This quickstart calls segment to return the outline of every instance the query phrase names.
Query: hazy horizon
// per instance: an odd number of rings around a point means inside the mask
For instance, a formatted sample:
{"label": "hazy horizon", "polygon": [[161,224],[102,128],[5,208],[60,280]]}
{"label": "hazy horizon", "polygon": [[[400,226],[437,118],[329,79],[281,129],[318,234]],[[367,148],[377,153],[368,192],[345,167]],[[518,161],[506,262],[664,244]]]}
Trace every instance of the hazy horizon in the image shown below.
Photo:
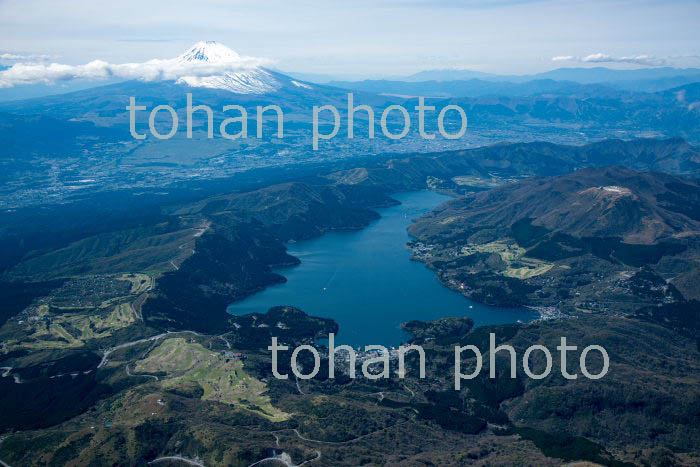
{"label": "hazy horizon", "polygon": [[212,0],[196,3],[177,1],[165,8],[128,0],[116,4],[100,5],[80,0],[57,4],[43,0],[0,1],[0,24],[3,31],[0,52],[5,66],[27,58],[76,65],[98,59],[111,63],[139,62],[174,57],[199,40],[217,40],[245,56],[262,57],[270,61],[274,67],[283,71],[347,76],[380,77],[405,76],[425,70],[462,69],[501,74],[531,74],[563,67],[587,67],[634,68],[654,66],[700,67],[700,29],[696,27],[700,6],[698,2],[675,0],[671,2],[618,0],[607,2],[517,0],[460,2],[445,0],[434,3],[420,0],[345,3],[334,1],[318,6],[310,2],[292,5],[282,2],[259,4],[247,0],[230,3]]}

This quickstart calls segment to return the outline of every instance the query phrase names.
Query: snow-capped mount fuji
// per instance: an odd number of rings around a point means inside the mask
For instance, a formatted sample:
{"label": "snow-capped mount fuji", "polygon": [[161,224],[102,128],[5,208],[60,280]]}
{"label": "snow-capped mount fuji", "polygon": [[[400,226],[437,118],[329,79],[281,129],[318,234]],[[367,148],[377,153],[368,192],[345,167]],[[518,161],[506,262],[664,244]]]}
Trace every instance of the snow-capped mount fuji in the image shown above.
{"label": "snow-capped mount fuji", "polygon": [[[9,111],[27,115],[48,115],[60,122],[69,122],[77,128],[72,133],[92,132],[79,125],[93,124],[98,131],[114,131],[114,138],[124,138],[133,143],[129,130],[131,114],[124,109],[133,96],[137,106],[145,106],[148,112],[161,105],[167,104],[179,113],[179,118],[186,119],[187,94],[192,94],[193,105],[205,105],[214,110],[215,127],[219,129],[219,120],[226,117],[222,108],[232,104],[241,105],[250,116],[257,115],[258,106],[278,105],[284,113],[284,134],[311,138],[313,106],[323,104],[342,109],[347,106],[347,90],[325,85],[309,83],[295,79],[276,70],[268,68],[265,60],[243,55],[218,42],[197,42],[180,55],[138,63],[122,64],[120,69],[128,79],[120,82],[28,101],[19,101],[0,105],[0,134],[9,134],[7,128],[2,127],[2,113]],[[364,104],[377,107],[385,104],[390,98],[357,92],[357,99]],[[270,121],[270,128],[263,131],[265,138],[271,137],[277,126],[272,114],[268,112],[265,125]],[[137,112],[136,124],[148,129],[149,115],[145,112]],[[168,145],[153,145],[159,157],[167,157]],[[207,122],[197,117],[195,129],[205,128]],[[362,119],[356,119],[357,131],[362,129]],[[168,121],[161,112],[157,123]]]}
{"label": "snow-capped mount fuji", "polygon": [[210,75],[184,76],[175,81],[179,84],[185,84],[190,86],[225,90],[239,94],[265,94],[274,92],[287,85],[310,88],[307,84],[294,81],[283,75],[267,70],[260,65],[260,60],[242,56],[235,51],[224,45],[214,41],[202,41],[195,44],[189,49],[176,59],[179,65],[187,66],[219,68],[223,71]]}
{"label": "snow-capped mount fuji", "polygon": [[195,44],[189,49],[181,55],[178,59],[184,62],[230,63],[237,63],[242,61],[243,57],[232,49],[215,41],[200,41]]}

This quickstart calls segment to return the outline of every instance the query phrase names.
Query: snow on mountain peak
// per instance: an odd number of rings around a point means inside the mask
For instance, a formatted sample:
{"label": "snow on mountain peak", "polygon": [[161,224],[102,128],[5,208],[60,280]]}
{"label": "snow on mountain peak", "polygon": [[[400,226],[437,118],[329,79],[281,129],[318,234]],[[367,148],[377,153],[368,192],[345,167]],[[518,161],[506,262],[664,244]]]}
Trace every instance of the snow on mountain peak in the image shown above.
{"label": "snow on mountain peak", "polygon": [[222,44],[212,41],[200,41],[195,44],[178,58],[183,61],[188,62],[206,62],[211,64],[240,62],[242,57],[237,52]]}
{"label": "snow on mountain peak", "polygon": [[243,57],[229,47],[214,41],[199,41],[176,59],[179,63],[203,67],[222,67],[221,71],[212,74],[189,76],[183,76],[178,79],[177,83],[191,86],[225,90],[241,94],[262,94],[275,91],[281,87],[280,83],[266,70],[261,67],[257,60],[249,57]]}

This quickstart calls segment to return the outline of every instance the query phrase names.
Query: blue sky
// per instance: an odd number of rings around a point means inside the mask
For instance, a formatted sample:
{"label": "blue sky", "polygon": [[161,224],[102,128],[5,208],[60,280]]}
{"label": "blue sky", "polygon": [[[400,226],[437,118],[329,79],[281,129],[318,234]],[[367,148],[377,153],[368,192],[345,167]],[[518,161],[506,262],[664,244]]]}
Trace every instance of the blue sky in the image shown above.
{"label": "blue sky", "polygon": [[[461,68],[500,73],[530,73],[566,66],[592,66],[635,67],[637,62],[678,66],[700,66],[700,2],[676,0],[542,1],[530,0],[462,1],[448,0],[328,1],[174,0],[166,3],[143,0],[96,1],[78,0],[0,0],[0,54],[47,55],[60,63],[77,64],[97,59],[118,63],[176,56],[197,40],[217,40],[246,55],[269,58],[282,70],[305,72],[374,76],[399,76],[427,69]],[[584,58],[598,53],[602,60],[583,62]],[[567,57],[555,62],[551,57]]]}

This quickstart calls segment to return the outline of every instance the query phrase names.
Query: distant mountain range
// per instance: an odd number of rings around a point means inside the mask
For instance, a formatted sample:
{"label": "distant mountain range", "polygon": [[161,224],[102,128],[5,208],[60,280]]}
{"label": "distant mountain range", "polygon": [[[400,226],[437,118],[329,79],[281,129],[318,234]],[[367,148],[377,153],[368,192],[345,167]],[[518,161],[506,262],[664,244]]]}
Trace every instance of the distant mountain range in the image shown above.
{"label": "distant mountain range", "polygon": [[[681,137],[693,144],[700,142],[700,82],[651,93],[616,89],[613,84],[584,84],[573,81],[556,81],[553,77],[590,76],[665,80],[682,70],[688,80],[696,70],[657,69],[620,72],[603,69],[574,69],[534,81],[520,82],[491,81],[481,78],[468,81],[371,81],[325,85],[310,83],[251,62],[222,44],[201,41],[176,58],[158,61],[158,65],[182,71],[177,78],[150,81],[132,80],[58,95],[0,103],[0,177],[0,207],[18,207],[49,200],[58,202],[96,190],[161,186],[195,179],[210,180],[257,168],[323,163],[332,160],[402,153],[420,153],[479,147],[499,142],[542,141],[553,143],[586,143],[594,140]],[[172,140],[134,140],[129,132],[129,113],[124,109],[132,96],[149,110],[166,103],[177,111],[181,127]],[[312,149],[312,108],[328,104],[337,107],[341,122],[337,137],[323,143],[317,152]],[[459,105],[466,113],[469,125],[463,138],[449,140],[438,135],[437,114],[448,105]],[[379,127],[381,114],[389,105],[400,105],[408,109],[411,125],[406,137],[398,141],[385,137]],[[224,114],[223,105],[241,104],[248,111],[248,138],[229,140],[220,137],[219,128],[224,119],[236,115]],[[205,104],[214,110],[213,124],[214,138],[207,139],[206,120],[201,112],[195,115],[193,138],[185,138],[186,94],[192,92],[195,105]],[[347,139],[347,95],[351,89],[355,95],[354,105],[368,105],[374,109],[375,138],[367,138],[369,123],[366,112],[357,112],[354,119],[355,138]],[[263,120],[262,138],[257,139],[257,106],[278,104],[284,112],[284,139],[273,138],[278,126],[275,115],[268,113]],[[426,103],[436,108],[425,117],[425,131],[437,137],[425,140],[418,130],[417,97],[428,96]],[[171,128],[170,116],[161,111],[153,123],[164,134]],[[135,129],[141,134],[149,132],[148,112],[139,113]],[[396,134],[404,119],[395,111],[388,120],[389,129]],[[321,121],[320,130],[327,134],[331,129],[328,118]],[[446,127],[457,125],[449,116]]]}
{"label": "distant mountain range", "polygon": [[517,96],[548,94],[593,97],[618,96],[627,92],[657,92],[694,83],[700,82],[700,69],[677,69],[673,68],[628,70],[614,70],[606,68],[571,68],[530,75],[494,75],[467,71],[451,70],[424,72],[401,79],[350,81],[331,80],[327,84],[343,88],[383,94],[444,97]]}
{"label": "distant mountain range", "polygon": [[649,80],[655,80],[680,76],[691,76],[696,77],[700,76],[700,68],[684,68],[662,67],[620,70],[603,67],[593,67],[589,68],[579,67],[577,68],[561,68],[541,73],[521,75],[507,75],[488,73],[466,70],[444,69],[440,70],[427,70],[405,77],[402,81],[415,82],[434,80],[439,81],[447,81],[477,79],[492,81],[515,82],[525,82],[534,80],[547,79],[562,81],[572,81],[584,84]]}
{"label": "distant mountain range", "polygon": [[[326,84],[343,88],[379,93],[456,97],[473,97],[487,95],[528,95],[537,93],[600,92],[601,88],[574,85],[594,85],[626,91],[656,92],[700,81],[700,69],[663,67],[620,70],[603,67],[560,68],[540,73],[518,75],[512,74],[501,74],[459,69],[441,69],[427,70],[406,76],[393,76],[384,78],[364,79],[359,74],[336,74],[288,72],[265,67],[257,67],[246,72],[225,73],[204,78],[188,77],[179,80],[192,86],[225,89],[238,93],[250,94],[270,92],[278,88],[275,76],[285,75],[301,86],[311,83]],[[60,94],[102,86],[106,83],[82,79],[54,84],[17,85],[11,88],[0,88],[0,102]],[[171,61],[183,63],[200,62],[216,63],[241,61],[241,55],[224,45],[213,41],[201,41]],[[10,65],[0,65],[0,70],[7,69]],[[121,80],[115,78],[107,81],[113,83]]]}
{"label": "distant mountain range", "polygon": [[[484,81],[521,83],[529,81],[549,79],[559,81],[570,81],[585,84],[620,82],[629,83],[636,81],[643,81],[669,79],[676,77],[692,77],[697,78],[700,74],[700,68],[685,68],[661,67],[619,70],[605,67],[575,67],[573,68],[561,68],[539,73],[517,75],[492,73],[463,69],[434,69],[403,76],[398,75],[367,78],[371,80],[380,81],[422,82],[427,81],[462,81],[475,79]],[[313,82],[326,84],[332,81],[351,82],[363,81],[362,76],[355,74],[325,74],[319,73],[285,72],[290,75]]]}
{"label": "distant mountain range", "polygon": [[329,85],[352,90],[390,95],[412,97],[416,96],[449,98],[454,97],[480,97],[487,96],[522,97],[536,95],[561,95],[581,97],[594,97],[619,96],[625,93],[606,84],[583,84],[572,81],[557,81],[550,79],[542,79],[523,82],[493,81],[477,79],[441,81],[436,80],[424,81],[403,81],[369,80],[356,82],[338,81],[330,81]]}

